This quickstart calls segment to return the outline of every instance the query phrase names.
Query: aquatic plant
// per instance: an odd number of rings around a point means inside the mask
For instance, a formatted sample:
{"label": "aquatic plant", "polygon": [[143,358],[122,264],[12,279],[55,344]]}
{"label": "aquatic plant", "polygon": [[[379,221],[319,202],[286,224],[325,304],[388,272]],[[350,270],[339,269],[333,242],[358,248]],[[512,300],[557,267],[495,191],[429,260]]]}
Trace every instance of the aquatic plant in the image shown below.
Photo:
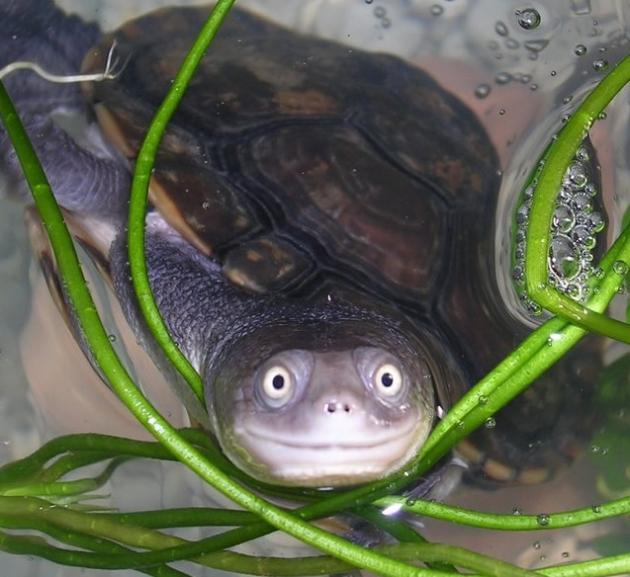
{"label": "aquatic plant", "polygon": [[[603,274],[592,280],[597,289],[584,305],[569,301],[547,285],[548,233],[557,189],[570,162],[593,122],[619,90],[630,80],[630,56],[621,61],[595,88],[549,146],[536,180],[530,220],[526,266],[529,297],[556,315],[541,326],[472,389],[446,414],[415,459],[391,478],[321,497],[314,491],[288,491],[290,497],[308,502],[291,511],[277,507],[245,487],[247,483],[264,491],[281,493],[285,490],[257,485],[238,473],[220,454],[205,435],[193,430],[176,431],[139,391],[113,349],[83,278],[71,238],[39,162],[6,91],[0,83],[0,115],[14,145],[52,245],[67,294],[97,366],[129,410],[160,443],[146,443],[99,435],[66,436],[49,442],[30,457],[0,467],[0,525],[6,529],[33,529],[71,548],[58,547],[41,538],[0,531],[0,550],[44,557],[59,563],[104,569],[134,568],[151,575],[182,576],[168,564],[184,558],[211,567],[252,574],[303,575],[338,573],[357,566],[385,576],[436,576],[462,569],[486,575],[525,576],[534,573],[457,547],[428,543],[404,521],[381,515],[378,508],[400,506],[411,512],[459,523],[510,530],[553,529],[630,513],[630,497],[577,511],[530,516],[492,515],[421,501],[412,502],[392,496],[430,469],[462,439],[518,394],[591,330],[628,342],[628,325],[601,315],[625,281],[630,263],[630,229],[627,225],[599,264]],[[144,259],[144,221],[149,177],[160,138],[200,60],[235,0],[219,0],[190,52],[149,129],[135,166],[129,222],[129,254],[134,287],[145,317],[158,342],[200,399],[203,393],[199,378],[170,338],[151,295]],[[233,511],[197,508],[135,513],[111,513],[79,502],[108,479],[125,459],[135,458],[176,459],[248,511]],[[311,520],[330,516],[349,510],[379,525],[400,543],[368,550],[311,524]],[[328,555],[296,559],[250,557],[225,550],[270,532],[279,528]],[[610,575],[630,572],[630,552],[593,561],[537,570],[546,575]],[[236,527],[195,543],[160,532],[159,528],[211,525]],[[69,472],[101,461],[109,463],[98,477],[68,481],[63,479]]]}

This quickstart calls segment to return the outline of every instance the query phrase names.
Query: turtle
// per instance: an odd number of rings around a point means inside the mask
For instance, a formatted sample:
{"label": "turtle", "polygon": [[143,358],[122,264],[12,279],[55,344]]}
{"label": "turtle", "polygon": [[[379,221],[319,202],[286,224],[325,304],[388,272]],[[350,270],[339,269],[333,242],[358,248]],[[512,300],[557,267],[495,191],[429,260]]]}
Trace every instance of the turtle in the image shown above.
{"label": "turtle", "polygon": [[[475,113],[425,71],[389,54],[371,53],[286,29],[246,10],[234,8],[202,63],[163,139],[152,175],[145,250],[150,281],[159,308],[176,343],[204,380],[205,407],[173,375],[173,381],[192,419],[214,436],[227,457],[250,476],[281,486],[340,487],[377,480],[400,469],[416,455],[440,416],[529,332],[531,326],[504,304],[498,285],[494,241],[496,228],[495,209],[501,176],[497,153]],[[165,363],[142,319],[130,284],[125,231],[131,171],[148,124],[209,11],[206,7],[164,8],[137,18],[110,34],[60,10],[50,0],[28,0],[1,6],[2,63],[29,59],[58,74],[103,72],[113,49],[123,66],[113,80],[53,86],[29,72],[14,73],[5,80],[78,242],[91,254],[114,289],[132,329],[159,365]],[[496,425],[483,431],[465,455],[482,476],[504,482],[544,480],[559,461],[567,460],[589,426],[588,406],[602,353],[596,340],[581,345],[496,416]],[[7,135],[0,132],[0,154],[13,191],[25,188]],[[51,257],[40,251],[52,290],[71,327],[75,326]],[[598,179],[594,151],[589,149],[591,180]]]}

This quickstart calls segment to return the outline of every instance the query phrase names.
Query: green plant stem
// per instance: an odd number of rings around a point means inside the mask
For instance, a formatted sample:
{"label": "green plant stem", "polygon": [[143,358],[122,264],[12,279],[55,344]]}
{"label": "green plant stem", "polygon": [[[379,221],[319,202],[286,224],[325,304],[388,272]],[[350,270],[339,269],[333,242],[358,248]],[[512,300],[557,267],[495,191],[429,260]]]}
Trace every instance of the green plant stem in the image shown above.
{"label": "green plant stem", "polygon": [[[60,535],[73,538],[72,544],[79,544],[82,538],[84,548],[93,549],[90,538],[113,538],[119,543],[136,548],[160,549],[186,543],[183,539],[138,527],[129,526],[99,515],[90,515],[57,507],[42,506],[46,502],[38,499],[0,498],[0,521],[3,527],[18,528],[33,528],[48,533],[56,538]],[[208,555],[203,555],[194,561],[210,567],[245,573],[280,575],[310,575],[347,570],[353,566],[346,563],[325,557],[287,558],[254,557],[226,552],[219,552]],[[469,570],[486,572],[491,564],[498,563],[499,573],[490,573],[510,577],[532,577],[531,573],[457,547],[424,543],[422,538],[414,532],[415,538],[406,532],[409,547],[386,547],[377,549],[401,561],[418,561],[442,564],[448,560]],[[107,568],[146,567],[148,556],[125,549],[115,553],[109,550],[107,556],[86,552],[73,552],[64,563],[88,567]],[[37,554],[60,562],[63,551],[49,546],[47,550],[38,549]],[[4,547],[10,547],[16,544],[5,535]],[[0,536],[0,549],[4,543]],[[21,548],[28,545],[21,543]]]}
{"label": "green plant stem", "polygon": [[[114,542],[109,539],[73,532],[49,522],[44,519],[39,519],[35,524],[21,517],[15,521],[12,527],[22,529],[35,529],[52,537],[59,542],[90,551],[110,555],[133,554],[133,551]],[[42,540],[37,538],[42,547],[39,552],[48,552],[50,560],[66,565],[76,565],[72,557],[74,552],[58,548],[54,548]],[[138,568],[136,570],[155,577],[188,577],[184,573],[164,565],[156,567]],[[10,553],[19,553],[11,548],[11,540],[3,542],[3,537],[8,534],[0,533],[0,548]],[[25,537],[21,544],[18,540],[18,546],[25,547],[24,541],[28,541],[29,537]]]}
{"label": "green plant stem", "polygon": [[538,569],[537,572],[552,577],[606,577],[616,575],[626,575],[630,573],[630,555],[619,555],[600,559],[576,563],[572,563],[554,567],[547,567],[542,569]]}
{"label": "green plant stem", "polygon": [[247,511],[227,509],[195,507],[196,508],[185,508],[123,513],[100,512],[94,517],[102,517],[120,523],[155,529],[177,527],[231,526],[238,526],[249,525],[258,521],[258,517]]}
{"label": "green plant stem", "polygon": [[0,495],[5,497],[26,496],[33,496],[64,497],[78,495],[93,491],[103,485],[109,479],[116,468],[124,460],[120,459],[116,459],[106,467],[102,473],[93,478],[88,478],[71,481],[58,482],[15,483],[7,485],[0,485]]}
{"label": "green plant stem", "polygon": [[[80,468],[100,462],[109,459],[99,452],[82,452],[80,453],[71,453],[63,456],[50,466],[41,472],[37,477],[39,482],[44,483],[50,483],[56,481],[65,475]],[[118,458],[116,462],[120,465],[125,462],[125,458]]]}
{"label": "green plant stem", "polygon": [[[161,444],[157,442],[140,441],[107,435],[91,434],[62,436],[50,441],[25,458],[8,463],[0,468],[0,486],[33,481],[51,481],[59,474],[89,463],[110,459],[116,456],[125,457],[138,457],[173,461],[178,459]],[[322,493],[314,489],[302,488],[282,488],[255,480],[250,477],[237,468],[220,453],[206,432],[196,429],[180,429],[179,432],[185,440],[197,447],[207,459],[216,464],[233,478],[241,480],[263,493],[299,500],[309,500],[321,498]],[[43,472],[46,462],[58,458],[56,462]],[[75,453],[74,458],[66,453]]]}
{"label": "green plant stem", "polygon": [[[525,389],[536,378],[551,366],[587,333],[584,329],[571,325],[558,318],[553,318],[536,330],[512,353],[467,393],[435,428],[421,451],[419,458],[428,460],[431,465],[435,463],[453,446]],[[616,271],[612,263],[621,258],[630,258],[630,228],[626,228],[615,242],[601,262],[601,267],[605,274],[588,303],[593,311],[603,311],[616,294],[623,281],[623,275]]]}
{"label": "green plant stem", "polygon": [[143,317],[156,341],[166,356],[188,384],[197,397],[202,406],[205,406],[203,384],[199,375],[171,338],[170,334],[155,301],[149,279],[145,256],[145,220],[149,185],[156,155],[167,125],[177,108],[198,65],[218,31],[235,0],[219,0],[210,15],[186,56],[166,96],[156,112],[138,153],[133,176],[129,206],[128,247],[131,277],[134,290]]}
{"label": "green plant stem", "polygon": [[[15,536],[4,532],[0,532],[0,550],[11,554],[32,555],[47,559],[61,565],[76,566],[82,567],[81,560],[86,553],[82,551],[71,550],[54,547],[39,538]],[[65,532],[49,524],[41,523],[39,528],[44,529],[58,540],[77,547],[82,547],[96,551],[105,556],[109,554],[120,554],[129,550],[108,540],[73,534]],[[188,577],[184,573],[166,566],[146,568],[135,568],[140,572],[157,577]]]}
{"label": "green plant stem", "polygon": [[[560,189],[565,172],[576,151],[586,136],[592,124],[613,98],[630,80],[630,56],[627,56],[601,81],[578,108],[562,129],[558,138],[549,148],[533,196],[527,235],[526,268],[526,282],[528,295],[542,307],[576,325],[630,344],[630,325],[608,317],[583,305],[549,287],[548,278],[549,233],[551,226],[556,197]],[[624,254],[618,257],[629,267],[630,262]]]}
{"label": "green plant stem", "polygon": [[406,511],[416,514],[459,524],[487,529],[494,529],[508,531],[526,531],[564,528],[599,521],[613,517],[630,514],[630,498],[623,498],[593,507],[579,509],[562,513],[544,514],[543,524],[539,515],[490,514],[428,501],[419,500],[412,502],[400,497],[386,497],[376,501],[375,505],[384,508],[395,504],[400,506]]}

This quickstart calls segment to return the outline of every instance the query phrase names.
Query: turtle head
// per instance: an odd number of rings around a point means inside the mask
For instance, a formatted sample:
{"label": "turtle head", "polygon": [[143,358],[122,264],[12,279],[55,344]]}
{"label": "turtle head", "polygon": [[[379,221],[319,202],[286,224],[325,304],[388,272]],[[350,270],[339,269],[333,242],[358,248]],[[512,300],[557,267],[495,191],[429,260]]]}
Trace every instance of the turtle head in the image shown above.
{"label": "turtle head", "polygon": [[295,325],[278,324],[254,331],[232,345],[229,352],[206,377],[206,396],[216,435],[224,451],[235,464],[254,477],[274,484],[319,487],[351,485],[378,479],[402,467],[416,454],[428,436],[434,421],[436,396],[429,352],[422,342],[405,336],[396,328],[364,319],[339,322],[308,322]]}

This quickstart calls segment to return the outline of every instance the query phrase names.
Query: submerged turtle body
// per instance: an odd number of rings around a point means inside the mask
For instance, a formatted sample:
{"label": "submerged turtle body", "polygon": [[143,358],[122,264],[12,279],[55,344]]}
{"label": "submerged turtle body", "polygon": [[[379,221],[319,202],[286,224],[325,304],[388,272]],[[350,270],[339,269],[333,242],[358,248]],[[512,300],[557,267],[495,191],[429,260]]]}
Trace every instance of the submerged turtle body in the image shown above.
{"label": "submerged turtle body", "polygon": [[[425,73],[392,56],[366,53],[288,31],[247,13],[234,10],[206,56],[163,140],[150,186],[154,212],[147,219],[147,259],[150,279],[161,311],[177,343],[204,378],[208,418],[191,405],[190,410],[210,427],[228,456],[253,476],[284,484],[320,486],[352,484],[378,478],[403,466],[419,450],[435,420],[438,404],[445,409],[519,341],[526,330],[498,302],[493,256],[494,210],[499,183],[497,156],[473,113]],[[88,85],[84,90],[104,133],[132,163],[147,126],[207,13],[207,8],[161,10],[131,22],[86,52],[84,71],[102,71],[112,43],[126,67],[116,80]],[[537,446],[551,444],[581,417],[584,400],[566,394],[569,387],[581,387],[588,398],[589,371],[597,368],[596,352],[585,347],[579,364],[565,364],[498,416],[490,451],[524,467],[546,465],[548,454]],[[56,192],[62,204],[77,213],[109,223],[113,243],[95,251],[107,256],[114,287],[132,325],[152,349],[129,285],[123,230],[128,185],[102,185],[103,162],[124,181],[128,164],[105,147],[89,162],[98,178],[72,203],[62,177]],[[80,237],[93,247],[97,246],[84,226]],[[53,152],[43,161],[54,174]],[[78,95],[71,102],[80,109]]]}

